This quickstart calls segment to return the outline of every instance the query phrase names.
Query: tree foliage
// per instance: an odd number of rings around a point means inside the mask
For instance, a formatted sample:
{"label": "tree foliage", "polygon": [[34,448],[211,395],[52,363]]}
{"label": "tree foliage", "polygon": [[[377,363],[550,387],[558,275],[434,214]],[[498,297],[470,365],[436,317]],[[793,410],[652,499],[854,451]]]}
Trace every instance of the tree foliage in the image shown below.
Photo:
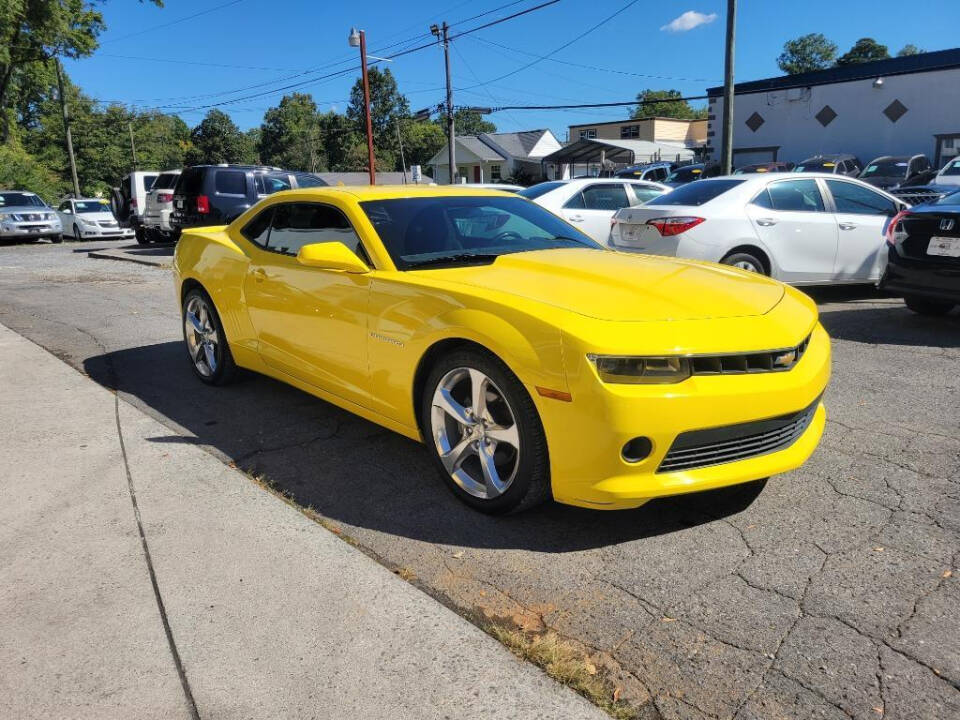
{"label": "tree foliage", "polygon": [[[459,109],[454,111],[455,134],[460,136],[467,135],[477,135],[483,133],[494,133],[497,129],[495,124],[484,119],[483,115],[477,112],[466,109]],[[446,126],[446,115],[444,113],[434,121],[445,132]]]}
{"label": "tree foliage", "polygon": [[323,145],[317,106],[309,94],[294,93],[281,99],[280,104],[267,110],[259,132],[259,157],[263,163],[289,169],[316,172],[326,167],[325,149]]}
{"label": "tree foliage", "polygon": [[837,46],[821,33],[811,33],[785,42],[783,51],[777,59],[777,64],[784,73],[792,75],[824,69],[830,67],[836,60]]}
{"label": "tree foliage", "polygon": [[249,163],[254,161],[254,152],[247,138],[227,114],[217,109],[211,109],[200,124],[190,132],[190,144],[185,153],[184,162],[189,165],[202,164],[237,163]]}
{"label": "tree foliage", "polygon": [[881,44],[872,38],[866,37],[857,40],[848,52],[838,58],[836,62],[837,66],[842,66],[879,60],[886,59],[890,57],[889,51],[886,45]]}
{"label": "tree foliage", "polygon": [[911,43],[907,43],[897,54],[897,57],[901,57],[917,55],[926,52],[926,51]]}
{"label": "tree foliage", "polygon": [[657,117],[663,117],[683,119],[706,119],[708,111],[706,107],[694,108],[686,101],[681,99],[683,95],[677,90],[654,90],[646,89],[637,94],[637,104],[632,111],[631,118],[638,119]]}

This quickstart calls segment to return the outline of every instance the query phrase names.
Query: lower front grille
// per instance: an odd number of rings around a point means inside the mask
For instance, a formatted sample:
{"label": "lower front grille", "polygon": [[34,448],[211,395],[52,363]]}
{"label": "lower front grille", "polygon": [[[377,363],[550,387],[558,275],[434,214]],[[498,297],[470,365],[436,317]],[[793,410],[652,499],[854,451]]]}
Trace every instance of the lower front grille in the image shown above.
{"label": "lower front grille", "polygon": [[809,426],[820,400],[818,397],[810,406],[798,412],[770,419],[710,429],[685,432],[677,437],[656,472],[674,472],[699,468],[726,463],[771,453],[786,448],[798,439]]}

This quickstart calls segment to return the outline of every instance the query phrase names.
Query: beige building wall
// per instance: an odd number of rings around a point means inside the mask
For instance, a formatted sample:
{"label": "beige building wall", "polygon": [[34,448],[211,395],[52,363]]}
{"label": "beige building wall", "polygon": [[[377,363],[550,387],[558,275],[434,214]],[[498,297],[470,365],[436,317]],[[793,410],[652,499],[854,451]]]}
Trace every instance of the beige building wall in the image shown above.
{"label": "beige building wall", "polygon": [[621,128],[637,125],[637,135],[630,135],[630,139],[706,144],[708,120],[685,120],[669,118],[645,118],[645,119],[574,125],[569,126],[569,141],[575,142],[581,139],[580,135],[581,131],[594,131],[596,139],[622,139]]}

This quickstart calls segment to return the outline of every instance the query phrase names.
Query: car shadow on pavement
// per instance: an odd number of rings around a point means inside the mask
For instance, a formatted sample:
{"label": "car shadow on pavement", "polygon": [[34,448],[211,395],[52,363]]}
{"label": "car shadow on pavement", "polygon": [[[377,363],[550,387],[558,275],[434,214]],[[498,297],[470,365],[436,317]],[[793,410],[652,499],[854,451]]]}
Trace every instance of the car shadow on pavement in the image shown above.
{"label": "car shadow on pavement", "polygon": [[491,518],[467,508],[448,491],[423,446],[293,388],[255,373],[243,372],[237,382],[224,388],[212,388],[199,382],[192,373],[180,342],[169,342],[113,352],[85,359],[83,367],[92,379],[121,393],[143,409],[184,429],[189,435],[174,434],[149,439],[154,442],[199,444],[210,447],[245,471],[270,483],[274,488],[333,521],[427,542],[469,547],[564,552],[584,550],[677,531],[741,512],[755,500],[762,487],[755,483],[721,490],[655,500],[636,510],[610,512],[587,510],[550,503],[522,514]]}
{"label": "car shadow on pavement", "polygon": [[921,316],[909,310],[899,300],[888,306],[874,308],[830,309],[821,308],[820,321],[832,338],[870,344],[924,347],[955,348],[960,347],[960,313],[956,310],[945,316]]}

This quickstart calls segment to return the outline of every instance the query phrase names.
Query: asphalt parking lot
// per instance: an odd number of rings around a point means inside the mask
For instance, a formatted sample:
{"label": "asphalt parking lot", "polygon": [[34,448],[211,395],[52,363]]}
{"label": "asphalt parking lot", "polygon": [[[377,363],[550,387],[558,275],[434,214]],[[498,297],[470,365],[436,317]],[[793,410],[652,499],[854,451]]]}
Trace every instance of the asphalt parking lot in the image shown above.
{"label": "asphalt parking lot", "polygon": [[821,447],[803,469],[771,479],[762,490],[751,487],[657,501],[637,510],[606,514],[555,505],[502,519],[471,512],[446,491],[421,446],[281,384],[252,374],[228,389],[211,389],[195,381],[182,353],[178,310],[169,273],[160,268],[88,258],[86,252],[111,243],[0,247],[0,322],[41,345],[160,420],[170,431],[154,442],[199,444],[316,510],[329,524],[435,597],[470,616],[495,618],[535,633],[548,627],[579,643],[616,672],[617,682],[648,718],[960,718],[960,322],[960,313],[924,319],[868,288],[818,290],[815,295],[834,344],[833,378],[826,398],[830,419]]}

